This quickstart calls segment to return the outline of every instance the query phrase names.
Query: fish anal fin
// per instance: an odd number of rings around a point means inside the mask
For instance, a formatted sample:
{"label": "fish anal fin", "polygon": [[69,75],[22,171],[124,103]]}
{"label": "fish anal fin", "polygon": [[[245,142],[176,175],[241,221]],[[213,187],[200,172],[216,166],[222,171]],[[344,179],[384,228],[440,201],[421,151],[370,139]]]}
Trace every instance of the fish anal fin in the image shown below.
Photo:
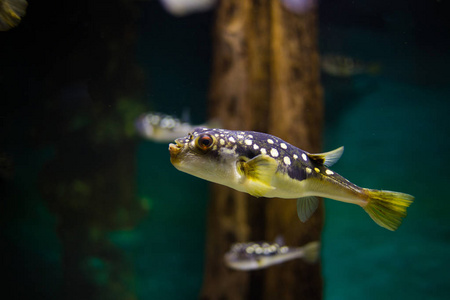
{"label": "fish anal fin", "polygon": [[342,155],[344,150],[343,146],[328,152],[315,154],[311,154],[311,153],[307,154],[310,159],[321,164],[325,165],[326,167],[330,167],[338,161]]}
{"label": "fish anal fin", "polygon": [[268,191],[275,189],[271,184],[272,179],[277,169],[278,165],[275,159],[267,155],[261,154],[249,160],[245,158],[240,159],[237,165],[237,169],[242,178],[242,182],[247,192],[253,196],[258,197],[264,196]]}
{"label": "fish anal fin", "polygon": [[313,196],[309,196],[309,197],[298,198],[297,201],[297,211],[299,219],[303,222],[305,222],[308,220],[318,207],[319,203],[319,199],[317,197]]}

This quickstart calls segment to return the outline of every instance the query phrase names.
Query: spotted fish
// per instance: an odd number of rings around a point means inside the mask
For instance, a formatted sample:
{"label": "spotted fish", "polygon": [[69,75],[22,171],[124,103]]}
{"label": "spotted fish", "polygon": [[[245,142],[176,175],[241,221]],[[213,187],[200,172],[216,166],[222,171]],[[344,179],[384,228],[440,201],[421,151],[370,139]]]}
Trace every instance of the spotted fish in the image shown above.
{"label": "spotted fish", "polygon": [[[199,125],[192,125],[187,121],[183,121],[173,116],[157,112],[151,112],[140,115],[135,122],[135,125],[138,132],[143,138],[156,142],[165,143],[173,141],[174,139],[191,131],[200,126],[213,127],[212,124],[217,125],[217,121],[213,120],[205,124]],[[189,116],[186,116],[182,119],[189,119]]]}
{"label": "spotted fish", "polygon": [[278,240],[274,243],[264,242],[254,242],[236,243],[232,245],[230,250],[224,255],[225,264],[232,269],[245,271],[262,269],[274,265],[279,264],[296,259],[303,259],[307,262],[312,263],[316,262],[319,255],[320,243],[316,241],[309,243],[302,247],[288,247]]}
{"label": "spotted fish", "polygon": [[169,145],[171,163],[179,170],[206,180],[224,185],[257,197],[274,197],[292,199],[297,198],[297,213],[302,222],[307,221],[317,208],[319,203],[318,197],[324,197],[361,206],[377,224],[390,230],[396,230],[406,215],[406,209],[412,202],[415,197],[402,193],[369,189],[359,187],[328,168],[334,164],[341,156],[343,152],[343,147],[326,153],[312,154],[298,148],[274,136],[268,134],[250,131],[233,131],[221,129],[196,128],[193,132]]}
{"label": "spotted fish", "polygon": [[169,142],[178,137],[182,135],[186,134],[191,131],[198,126],[193,126],[186,122],[183,122],[179,119],[169,115],[162,114],[162,113],[153,112],[149,113],[143,114],[136,119],[135,125],[137,129],[141,136],[149,140],[157,142]]}
{"label": "spotted fish", "polygon": [[321,68],[323,72],[327,74],[332,76],[345,78],[355,76],[355,75],[366,74],[376,75],[376,74],[380,73],[381,67],[380,63],[370,62],[365,62],[361,60],[354,58],[346,56],[335,54],[324,54],[321,58]]}

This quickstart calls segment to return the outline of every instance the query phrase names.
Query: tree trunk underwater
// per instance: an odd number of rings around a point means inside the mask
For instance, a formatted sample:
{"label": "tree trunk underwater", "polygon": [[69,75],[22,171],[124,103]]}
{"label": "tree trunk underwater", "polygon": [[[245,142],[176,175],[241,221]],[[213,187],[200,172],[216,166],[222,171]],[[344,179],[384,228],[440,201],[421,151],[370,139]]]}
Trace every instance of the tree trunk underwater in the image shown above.
{"label": "tree trunk underwater", "polygon": [[[210,98],[210,116],[221,120],[223,128],[235,130],[250,130],[266,132],[279,137],[309,152],[319,152],[321,147],[322,120],[323,110],[317,39],[317,15],[315,9],[301,14],[290,12],[277,0],[231,0],[219,2],[214,33],[214,56]],[[322,299],[321,263],[309,264],[301,260],[296,260],[261,270],[249,272],[235,271],[225,266],[223,257],[233,243],[264,240],[271,242],[281,234],[288,246],[302,246],[311,241],[319,240],[323,222],[323,211],[322,204],[305,224],[297,218],[296,200],[256,198],[220,185],[213,184],[210,201],[204,278],[201,299]]]}

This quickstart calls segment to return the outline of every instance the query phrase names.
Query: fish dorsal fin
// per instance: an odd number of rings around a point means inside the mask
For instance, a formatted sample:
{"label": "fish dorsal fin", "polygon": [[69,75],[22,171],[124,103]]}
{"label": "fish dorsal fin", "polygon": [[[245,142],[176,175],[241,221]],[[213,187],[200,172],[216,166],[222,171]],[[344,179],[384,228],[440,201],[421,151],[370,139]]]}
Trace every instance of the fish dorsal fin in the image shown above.
{"label": "fish dorsal fin", "polygon": [[278,244],[280,246],[284,246],[285,244],[285,242],[283,236],[280,234],[276,236],[274,243]]}
{"label": "fish dorsal fin", "polygon": [[343,146],[331,151],[325,153],[311,154],[312,153],[307,154],[310,159],[317,162],[322,164],[327,167],[329,167],[336,163],[339,160],[343,153],[344,149],[344,147]]}
{"label": "fish dorsal fin", "polygon": [[191,115],[190,112],[190,108],[188,107],[184,107],[182,113],[181,122],[184,123],[189,123],[191,122],[190,115]]}
{"label": "fish dorsal fin", "polygon": [[319,203],[319,199],[314,196],[309,196],[311,197],[307,197],[299,198],[297,200],[297,211],[299,219],[303,222],[306,222],[311,216],[317,208]]}
{"label": "fish dorsal fin", "polygon": [[264,196],[268,191],[275,189],[271,184],[271,180],[277,169],[278,165],[275,159],[267,155],[261,154],[249,160],[245,157],[240,159],[237,164],[237,168],[238,172],[241,176],[241,182],[244,186],[247,192],[253,196],[258,197]]}

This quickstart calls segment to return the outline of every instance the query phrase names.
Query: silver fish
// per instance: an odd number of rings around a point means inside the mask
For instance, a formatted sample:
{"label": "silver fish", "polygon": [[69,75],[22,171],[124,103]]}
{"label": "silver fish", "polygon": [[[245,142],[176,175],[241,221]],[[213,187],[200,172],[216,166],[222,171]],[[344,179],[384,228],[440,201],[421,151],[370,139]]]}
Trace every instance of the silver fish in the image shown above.
{"label": "silver fish", "polygon": [[310,11],[316,7],[317,7],[317,4],[318,0],[281,0],[282,5],[288,9],[290,11],[297,14],[304,14]]}
{"label": "silver fish", "polygon": [[175,16],[179,17],[184,16],[195,13],[203,12],[212,9],[216,4],[217,0],[160,0],[160,2],[166,11]]}
{"label": "silver fish", "polygon": [[289,247],[278,241],[274,243],[262,242],[255,242],[239,243],[233,244],[229,252],[224,255],[225,264],[232,269],[245,271],[262,269],[271,266],[292,260],[301,258],[310,263],[316,262],[318,258],[320,249],[320,242],[317,241],[311,242],[302,247]]}
{"label": "silver fish", "polygon": [[170,142],[180,136],[185,135],[199,126],[208,126],[208,124],[202,125],[191,125],[190,123],[182,121],[176,117],[156,112],[151,113],[147,113],[139,116],[135,123],[136,128],[139,133],[143,138],[157,142],[165,143]]}
{"label": "silver fish", "polygon": [[361,74],[376,74],[380,72],[381,68],[380,64],[376,63],[363,62],[361,60],[346,56],[335,54],[324,54],[321,58],[321,68],[323,72],[329,75],[337,77],[349,77]]}
{"label": "silver fish", "polygon": [[297,199],[297,213],[302,222],[307,221],[320,204],[317,197],[324,197],[361,206],[377,224],[390,230],[396,230],[400,225],[402,220],[406,215],[406,208],[410,206],[414,198],[410,195],[396,192],[376,190],[359,187],[328,168],[334,164],[341,156],[343,152],[343,147],[327,153],[313,154],[300,149],[274,136],[264,133],[249,131],[235,131],[220,129],[197,128],[186,136],[175,140],[175,144],[171,143],[169,147],[171,163],[179,170],[203,179],[230,187],[236,190],[258,197]]}

